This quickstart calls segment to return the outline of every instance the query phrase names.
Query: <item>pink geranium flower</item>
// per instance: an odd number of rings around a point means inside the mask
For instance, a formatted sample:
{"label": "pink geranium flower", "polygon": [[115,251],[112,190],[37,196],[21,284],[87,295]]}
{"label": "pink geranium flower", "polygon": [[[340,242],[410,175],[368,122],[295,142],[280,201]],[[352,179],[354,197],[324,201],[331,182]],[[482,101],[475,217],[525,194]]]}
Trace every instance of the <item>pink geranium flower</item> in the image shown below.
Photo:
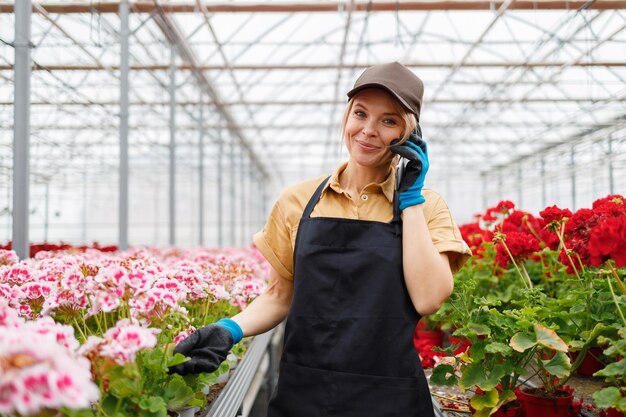
{"label": "pink geranium flower", "polygon": [[143,349],[153,348],[157,343],[156,335],[161,331],[153,328],[147,328],[136,324],[132,324],[129,319],[122,319],[117,322],[115,326],[107,331],[102,338],[94,337],[90,337],[84,345],[79,350],[80,353],[85,355],[90,352],[95,351],[102,356],[111,358],[121,365],[134,361],[138,352]]}
{"label": "pink geranium flower", "polygon": [[0,249],[0,266],[10,266],[18,263],[19,262],[19,258],[16,253],[15,251],[11,250]]}
{"label": "pink geranium flower", "polygon": [[36,332],[25,326],[4,327],[0,333],[0,414],[10,415],[18,413],[24,415],[34,414],[45,409],[58,409],[65,406],[74,409],[86,408],[99,399],[99,390],[91,380],[90,364],[88,360],[74,354],[64,346],[56,342],[56,336],[53,332],[43,333]]}
{"label": "pink geranium flower", "polygon": [[192,334],[196,332],[197,330],[195,327],[191,326],[186,330],[181,331],[174,339],[174,342],[177,344],[184,340]]}

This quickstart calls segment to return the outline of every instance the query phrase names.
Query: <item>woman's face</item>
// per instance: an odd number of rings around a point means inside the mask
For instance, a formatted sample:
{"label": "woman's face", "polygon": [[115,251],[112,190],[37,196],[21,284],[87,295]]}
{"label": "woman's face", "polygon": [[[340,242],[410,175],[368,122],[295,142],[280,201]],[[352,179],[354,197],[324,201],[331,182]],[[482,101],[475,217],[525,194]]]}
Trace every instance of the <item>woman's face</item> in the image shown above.
{"label": "woman's face", "polygon": [[388,150],[391,141],[401,136],[403,132],[403,120],[399,112],[398,106],[390,94],[383,90],[371,87],[360,92],[354,97],[353,106],[347,119],[344,131],[344,138],[349,153],[352,160],[360,165],[375,168],[383,166],[388,167],[394,155]]}

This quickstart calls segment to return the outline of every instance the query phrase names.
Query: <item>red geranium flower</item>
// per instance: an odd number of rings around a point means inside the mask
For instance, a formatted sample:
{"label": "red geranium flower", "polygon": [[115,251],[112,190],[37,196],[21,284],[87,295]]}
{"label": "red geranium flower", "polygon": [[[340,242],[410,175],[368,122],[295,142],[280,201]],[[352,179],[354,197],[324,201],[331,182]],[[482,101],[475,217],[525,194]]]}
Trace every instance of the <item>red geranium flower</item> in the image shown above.
{"label": "red geranium flower", "polygon": [[591,230],[588,247],[590,256],[590,263],[597,267],[603,264],[608,259],[614,259],[618,267],[622,267],[626,265],[626,216],[607,218]]}
{"label": "red geranium flower", "polygon": [[488,210],[487,211],[483,217],[482,216],[483,221],[488,222],[486,223],[492,222],[497,220],[497,219],[494,215],[493,217],[492,211]]}
{"label": "red geranium flower", "polygon": [[561,221],[565,218],[572,218],[572,212],[568,209],[561,209],[554,205],[550,207],[547,207],[539,213],[544,220],[546,224],[557,221]]}
{"label": "red geranium flower", "polygon": [[511,231],[505,235],[504,242],[500,241],[496,247],[496,262],[503,267],[507,267],[510,260],[509,256],[504,245],[506,244],[511,254],[516,261],[521,261],[527,258],[536,252],[540,250],[539,241],[531,234],[524,232]]}
{"label": "red geranium flower", "polygon": [[492,233],[488,230],[482,229],[478,222],[461,225],[459,228],[464,241],[468,244],[473,253],[477,253],[482,250],[482,243],[491,241]]}
{"label": "red geranium flower", "polygon": [[604,207],[612,206],[616,210],[622,212],[626,211],[625,198],[620,195],[617,194],[613,195],[609,195],[603,198],[598,199],[593,202],[592,207],[595,211],[597,209],[601,209]]}
{"label": "red geranium flower", "polygon": [[515,206],[514,203],[508,200],[503,200],[498,203],[496,207],[496,211],[501,212],[499,213],[507,214],[512,210],[513,210]]}

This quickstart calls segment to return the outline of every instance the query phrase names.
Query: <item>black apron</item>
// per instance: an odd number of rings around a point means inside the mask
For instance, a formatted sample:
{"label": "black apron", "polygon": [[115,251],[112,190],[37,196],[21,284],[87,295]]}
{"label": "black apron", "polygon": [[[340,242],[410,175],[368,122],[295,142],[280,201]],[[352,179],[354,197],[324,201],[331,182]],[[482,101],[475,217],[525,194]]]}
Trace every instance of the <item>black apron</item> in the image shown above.
{"label": "black apron", "polygon": [[435,417],[427,382],[416,350],[413,345],[413,332],[420,317],[411,302],[403,277],[401,219],[395,200],[393,223],[310,216],[328,179],[318,187],[308,203],[299,224],[294,253],[294,296],[286,324],[284,346],[280,367],[278,386],[269,406],[268,417]]}

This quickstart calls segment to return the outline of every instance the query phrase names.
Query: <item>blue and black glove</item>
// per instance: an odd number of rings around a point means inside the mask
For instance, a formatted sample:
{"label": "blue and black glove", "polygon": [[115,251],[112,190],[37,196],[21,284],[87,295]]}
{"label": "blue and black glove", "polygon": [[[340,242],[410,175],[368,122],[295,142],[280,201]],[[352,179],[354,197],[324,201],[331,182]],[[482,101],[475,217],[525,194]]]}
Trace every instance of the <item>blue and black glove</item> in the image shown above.
{"label": "blue and black glove", "polygon": [[424,203],[425,199],[422,194],[422,189],[424,185],[424,180],[429,167],[427,148],[426,143],[422,138],[421,130],[418,124],[415,131],[411,133],[408,139],[400,145],[398,138],[391,142],[390,151],[401,156],[408,161],[404,169],[404,174],[399,180],[398,188],[399,208],[403,210],[408,207]]}
{"label": "blue and black glove", "polygon": [[178,373],[182,375],[214,372],[226,358],[231,348],[243,338],[243,332],[239,325],[234,321],[230,319],[221,319],[215,323],[203,327],[199,329],[184,340],[177,344],[173,352],[180,353],[190,358],[190,360],[174,366],[170,367],[170,372]]}

